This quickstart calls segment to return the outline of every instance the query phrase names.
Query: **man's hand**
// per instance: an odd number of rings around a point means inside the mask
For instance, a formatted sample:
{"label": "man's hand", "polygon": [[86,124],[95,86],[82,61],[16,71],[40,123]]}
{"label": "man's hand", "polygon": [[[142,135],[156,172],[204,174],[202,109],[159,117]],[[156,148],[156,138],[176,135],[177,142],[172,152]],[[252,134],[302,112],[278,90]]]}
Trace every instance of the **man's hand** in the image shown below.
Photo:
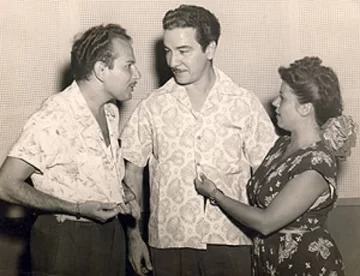
{"label": "man's hand", "polygon": [[86,201],[86,202],[79,204],[79,211],[81,216],[89,219],[101,222],[105,222],[110,219],[118,215],[119,211],[116,203],[103,203],[95,201]]}
{"label": "man's hand", "polygon": [[141,276],[145,275],[150,271],[152,270],[152,266],[151,264],[149,252],[147,246],[140,236],[136,234],[136,237],[132,236],[133,237],[129,237],[129,260],[136,274]]}
{"label": "man's hand", "polygon": [[123,203],[118,204],[119,213],[132,216],[137,220],[139,220],[141,216],[141,209],[134,193],[124,182],[123,185],[125,196],[125,202]]}

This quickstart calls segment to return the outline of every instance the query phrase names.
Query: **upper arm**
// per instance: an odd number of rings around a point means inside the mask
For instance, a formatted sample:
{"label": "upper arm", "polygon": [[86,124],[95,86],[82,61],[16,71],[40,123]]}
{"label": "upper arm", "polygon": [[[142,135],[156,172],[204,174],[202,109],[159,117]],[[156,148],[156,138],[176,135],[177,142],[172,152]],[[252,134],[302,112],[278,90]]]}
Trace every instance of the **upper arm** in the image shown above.
{"label": "upper arm", "polygon": [[[59,150],[66,151],[66,145],[61,135],[67,134],[65,127],[66,123],[60,123],[60,120],[51,120],[52,117],[61,116],[62,112],[53,112],[51,113],[43,111],[39,111],[32,116],[26,123],[20,136],[9,152],[8,156],[14,157],[27,163],[36,168],[39,172],[44,173],[47,167],[52,166],[59,156]],[[65,118],[61,117],[63,122]]]}
{"label": "upper arm", "polygon": [[320,173],[314,170],[308,170],[298,175],[289,181],[280,192],[276,196],[268,207],[264,210],[265,214],[265,219],[264,224],[266,224],[268,229],[267,229],[269,233],[279,229],[288,224],[296,219],[307,210],[308,210],[317,199],[320,196],[325,192],[329,190],[329,185]]}
{"label": "upper arm", "polygon": [[153,150],[153,146],[152,127],[150,115],[146,108],[144,100],[142,101],[134,111],[131,116],[129,120],[126,124],[121,134],[122,146],[122,151],[124,158],[141,167],[145,166]]}
{"label": "upper arm", "polygon": [[[16,188],[16,184],[23,182],[27,179],[36,171],[34,167],[23,160],[16,158],[11,157],[7,157],[4,162],[0,170],[0,181],[1,193],[2,197],[3,197],[5,192],[13,190]],[[6,201],[7,198],[2,198]]]}
{"label": "upper arm", "polygon": [[140,167],[129,161],[126,162],[126,167],[124,181],[129,188],[134,192],[138,199],[139,198],[140,198],[142,194],[143,174],[144,168]]}

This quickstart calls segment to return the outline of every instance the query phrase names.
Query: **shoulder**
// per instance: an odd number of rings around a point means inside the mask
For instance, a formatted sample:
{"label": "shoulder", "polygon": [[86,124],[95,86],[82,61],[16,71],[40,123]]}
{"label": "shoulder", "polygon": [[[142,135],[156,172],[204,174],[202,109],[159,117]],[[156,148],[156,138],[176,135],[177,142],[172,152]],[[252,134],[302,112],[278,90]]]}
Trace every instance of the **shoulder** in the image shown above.
{"label": "shoulder", "polygon": [[68,114],[67,109],[67,105],[68,103],[61,92],[50,96],[42,103],[39,109],[30,116],[25,125],[25,128],[30,127],[45,128],[49,128],[54,127],[62,123],[67,115]]}
{"label": "shoulder", "polygon": [[332,151],[329,150],[322,141],[318,141],[312,149],[311,154],[311,159],[312,165],[323,164],[329,167],[337,168],[336,167],[336,158]]}
{"label": "shoulder", "polygon": [[290,171],[293,171],[295,175],[296,175],[309,170],[316,171],[326,179],[332,179],[332,181],[335,181],[337,166],[336,158],[323,144],[321,140],[310,147],[304,150],[294,159],[290,168]]}
{"label": "shoulder", "polygon": [[223,95],[231,96],[236,97],[240,97],[244,99],[250,98],[257,98],[255,94],[251,91],[247,89],[240,86],[232,80],[229,76],[219,69],[215,67],[215,71],[217,76],[219,93]]}
{"label": "shoulder", "polygon": [[164,85],[158,88],[153,90],[142,99],[140,101],[138,104],[137,108],[139,109],[148,110],[156,110],[167,105],[174,100],[177,95],[175,94],[177,93],[183,89],[182,87],[177,84],[173,78],[169,79]]}

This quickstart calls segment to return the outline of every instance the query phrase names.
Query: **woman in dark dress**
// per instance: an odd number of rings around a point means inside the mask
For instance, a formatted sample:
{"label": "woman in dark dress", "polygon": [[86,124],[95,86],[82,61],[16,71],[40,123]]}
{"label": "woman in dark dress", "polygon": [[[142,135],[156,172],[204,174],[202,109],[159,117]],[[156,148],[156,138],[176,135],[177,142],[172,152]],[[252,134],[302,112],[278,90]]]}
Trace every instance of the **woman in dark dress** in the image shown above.
{"label": "woman in dark dress", "polygon": [[253,240],[253,275],[262,276],[269,275],[316,276],[320,275],[339,276],[345,274],[341,256],[334,241],[326,229],[325,224],[328,214],[333,209],[337,196],[336,178],[337,168],[337,160],[341,160],[350,155],[350,148],[355,145],[355,125],[351,118],[342,114],[343,110],[338,78],[331,68],[321,65],[321,60],[316,57],[306,57],[291,64],[288,68],[282,67],[278,70],[282,80],[279,97],[272,102],[275,108],[278,126],[291,133],[278,139],[250,180],[247,188],[250,206],[237,201],[223,194],[223,192],[216,188],[216,184],[203,175],[195,180],[195,186],[199,193],[209,198],[212,203],[216,204],[237,221],[256,231]]}

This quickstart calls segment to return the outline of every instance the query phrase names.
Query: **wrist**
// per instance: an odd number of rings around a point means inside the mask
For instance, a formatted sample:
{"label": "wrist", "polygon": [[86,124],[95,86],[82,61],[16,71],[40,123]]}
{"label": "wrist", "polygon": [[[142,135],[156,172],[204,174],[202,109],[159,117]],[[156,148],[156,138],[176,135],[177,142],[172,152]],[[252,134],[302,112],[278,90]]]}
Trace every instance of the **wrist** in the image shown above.
{"label": "wrist", "polygon": [[223,191],[219,190],[221,189],[215,188],[210,194],[209,196],[210,204],[215,205],[217,205],[219,195],[224,195]]}
{"label": "wrist", "polygon": [[136,227],[129,227],[127,228],[127,232],[128,238],[134,240],[135,238],[135,240],[139,238],[141,238],[141,234],[140,230],[138,226],[134,226]]}

